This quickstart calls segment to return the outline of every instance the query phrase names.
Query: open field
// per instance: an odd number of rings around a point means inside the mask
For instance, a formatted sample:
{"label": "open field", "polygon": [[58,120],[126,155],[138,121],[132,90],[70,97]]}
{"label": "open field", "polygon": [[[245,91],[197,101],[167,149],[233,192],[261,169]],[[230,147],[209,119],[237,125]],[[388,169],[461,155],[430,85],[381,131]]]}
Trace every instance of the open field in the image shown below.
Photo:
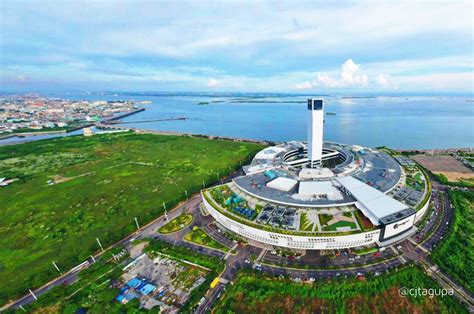
{"label": "open field", "polygon": [[474,178],[474,172],[453,157],[449,155],[439,155],[433,156],[421,155],[417,155],[412,157],[415,160],[430,171],[436,174],[442,174],[447,177],[451,181],[456,181],[462,179],[470,179]]}
{"label": "open field", "polygon": [[[0,173],[8,178],[19,178],[20,180],[0,190],[1,209],[0,216],[0,304],[25,293],[28,288],[38,287],[59,274],[52,265],[52,260],[64,271],[82,262],[99,249],[95,238],[99,238],[105,248],[135,230],[134,216],[142,226],[163,213],[163,202],[169,210],[185,198],[184,190],[190,195],[201,190],[203,182],[207,185],[229,172],[263,147],[256,144],[173,136],[122,133],[87,137],[78,136],[0,147]],[[54,178],[63,178],[53,185]]]}
{"label": "open field", "polygon": [[347,279],[343,281],[308,283],[296,283],[285,279],[281,280],[264,276],[260,274],[241,273],[229,288],[215,308],[215,313],[436,313],[468,313],[452,296],[435,296],[431,298],[427,296],[409,296],[403,297],[399,295],[399,288],[403,287],[412,288],[435,288],[439,286],[418,268],[412,266],[391,274],[361,280],[355,279]]}
{"label": "open field", "polygon": [[473,271],[474,267],[474,192],[470,191],[462,191],[450,190],[449,195],[450,199],[454,207],[455,214],[453,223],[451,223],[449,232],[443,241],[432,253],[432,258],[443,270],[454,278],[465,287],[472,292],[474,291],[474,275]]}

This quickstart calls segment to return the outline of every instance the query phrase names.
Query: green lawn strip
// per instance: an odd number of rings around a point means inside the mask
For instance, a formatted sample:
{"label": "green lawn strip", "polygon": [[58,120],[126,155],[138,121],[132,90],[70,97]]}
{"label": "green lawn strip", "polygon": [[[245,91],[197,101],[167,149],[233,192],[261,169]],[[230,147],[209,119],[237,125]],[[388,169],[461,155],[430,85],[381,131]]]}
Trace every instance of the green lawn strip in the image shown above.
{"label": "green lawn strip", "polygon": [[159,228],[158,232],[163,234],[167,234],[176,232],[183,229],[189,225],[193,220],[193,216],[190,214],[182,214],[160,228]]}
{"label": "green lawn strip", "polygon": [[272,278],[257,272],[247,271],[239,273],[233,284],[229,286],[226,292],[214,309],[214,313],[256,313],[263,310],[268,313],[279,312],[283,307],[288,312],[336,312],[341,313],[373,309],[378,309],[378,312],[396,311],[405,312],[411,312],[410,309],[416,309],[420,312],[429,312],[436,308],[436,312],[468,313],[452,296],[436,297],[420,296],[416,297],[410,296],[402,297],[397,294],[400,287],[415,288],[439,288],[438,284],[416,267],[412,266],[383,276],[367,278],[367,280],[347,279],[314,282],[314,284],[296,283],[289,280]]}
{"label": "green lawn strip", "polygon": [[229,249],[209,236],[205,231],[200,228],[196,226],[191,230],[184,236],[184,240],[193,243],[210,248],[219,250],[225,252],[227,252]]}
{"label": "green lawn strip", "polygon": [[433,260],[437,265],[461,284],[469,291],[473,292],[474,275],[473,271],[474,267],[474,191],[463,191],[449,190],[449,196],[454,208],[454,220],[449,226],[448,234],[444,236],[443,242],[434,249],[431,256]]}
{"label": "green lawn strip", "polygon": [[[200,191],[203,185],[209,185],[215,181],[218,173],[222,176],[237,168],[264,146],[256,144],[198,138],[144,134],[123,133],[100,135],[90,137],[74,136],[0,147],[0,172],[3,176],[21,179],[0,190],[1,209],[0,216],[0,305],[5,303],[50,280],[58,275],[52,264],[53,259],[62,270],[67,270],[83,262],[91,254],[99,250],[97,237],[105,248],[135,231],[134,217],[142,226],[164,213],[163,202],[169,210],[186,198],[185,190],[191,195]],[[66,178],[63,182],[52,185],[46,183],[53,178]]]}
{"label": "green lawn strip", "polygon": [[357,255],[363,255],[377,252],[380,250],[376,247],[367,247],[369,248],[364,247],[363,248],[357,249],[352,249],[352,252],[356,254]]}

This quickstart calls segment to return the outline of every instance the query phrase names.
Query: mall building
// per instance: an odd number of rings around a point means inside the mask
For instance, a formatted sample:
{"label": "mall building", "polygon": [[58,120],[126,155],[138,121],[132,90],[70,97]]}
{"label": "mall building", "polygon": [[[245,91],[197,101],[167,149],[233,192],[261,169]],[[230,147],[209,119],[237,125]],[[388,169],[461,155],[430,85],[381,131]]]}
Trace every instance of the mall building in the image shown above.
{"label": "mall building", "polygon": [[429,202],[429,197],[424,197],[427,189],[421,192],[414,206],[393,197],[401,189],[406,189],[404,169],[399,162],[383,150],[323,141],[324,111],[324,99],[309,99],[307,104],[308,116],[308,134],[306,142],[292,141],[265,148],[254,157],[250,164],[243,167],[245,175],[235,178],[229,183],[203,190],[202,195],[205,208],[220,225],[231,232],[264,245],[297,249],[339,249],[370,245],[387,246],[402,240],[416,232],[415,224],[425,212]]}

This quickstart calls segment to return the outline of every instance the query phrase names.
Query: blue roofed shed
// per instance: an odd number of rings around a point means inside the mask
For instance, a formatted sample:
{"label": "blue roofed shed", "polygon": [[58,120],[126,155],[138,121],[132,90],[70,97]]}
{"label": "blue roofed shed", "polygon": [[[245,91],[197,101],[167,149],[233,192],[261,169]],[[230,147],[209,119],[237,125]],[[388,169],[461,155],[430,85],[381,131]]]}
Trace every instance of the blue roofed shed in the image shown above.
{"label": "blue roofed shed", "polygon": [[142,281],[137,278],[132,278],[132,279],[128,281],[126,285],[132,288],[138,288],[142,283]]}
{"label": "blue roofed shed", "polygon": [[139,288],[140,293],[144,294],[142,295],[147,295],[154,291],[156,288],[157,287],[151,284],[147,284],[145,285],[140,289]]}

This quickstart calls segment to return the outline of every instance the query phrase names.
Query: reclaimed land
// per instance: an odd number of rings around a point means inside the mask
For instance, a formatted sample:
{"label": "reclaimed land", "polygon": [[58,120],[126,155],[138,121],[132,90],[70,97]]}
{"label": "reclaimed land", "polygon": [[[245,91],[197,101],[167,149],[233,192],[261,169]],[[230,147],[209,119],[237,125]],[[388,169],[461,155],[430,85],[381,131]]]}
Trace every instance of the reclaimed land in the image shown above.
{"label": "reclaimed land", "polygon": [[332,281],[309,283],[299,283],[293,282],[288,279],[274,279],[260,273],[240,272],[233,285],[229,285],[224,295],[214,309],[213,313],[355,313],[468,313],[452,296],[409,296],[404,297],[399,294],[399,288],[439,289],[439,286],[420,269],[413,265],[400,271],[376,277],[359,279],[344,279]]}
{"label": "reclaimed land", "polygon": [[84,261],[99,249],[96,238],[100,238],[103,246],[107,247],[135,230],[135,216],[142,226],[164,212],[163,202],[169,210],[185,199],[185,190],[191,195],[199,191],[203,184],[208,185],[237,168],[264,147],[257,144],[187,137],[145,134],[121,133],[89,137],[75,136],[0,147],[0,172],[2,177],[21,179],[0,190],[0,304],[24,294],[31,288],[40,286],[58,275],[52,264],[53,260],[63,272]]}

